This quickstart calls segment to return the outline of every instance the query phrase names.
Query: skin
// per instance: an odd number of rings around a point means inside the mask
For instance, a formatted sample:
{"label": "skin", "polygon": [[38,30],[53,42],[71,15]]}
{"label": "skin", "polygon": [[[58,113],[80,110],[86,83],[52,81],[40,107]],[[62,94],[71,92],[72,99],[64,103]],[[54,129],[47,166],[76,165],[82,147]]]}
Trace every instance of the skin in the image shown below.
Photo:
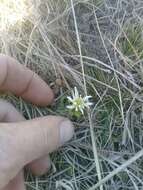
{"label": "skin", "polygon": [[[50,161],[49,154],[50,153],[56,150],[66,142],[72,138],[73,134],[73,127],[71,122],[66,118],[53,116],[49,116],[28,121],[10,104],[5,101],[0,100],[0,165],[0,190],[24,190],[26,189],[24,184],[23,169],[25,167],[29,168],[33,173],[37,175],[41,175],[45,173],[49,169],[50,165]],[[47,85],[39,76],[20,64],[15,60],[11,58],[4,55],[0,55],[0,92],[10,92],[36,105],[43,106],[49,105],[53,102],[54,98],[53,92]]]}

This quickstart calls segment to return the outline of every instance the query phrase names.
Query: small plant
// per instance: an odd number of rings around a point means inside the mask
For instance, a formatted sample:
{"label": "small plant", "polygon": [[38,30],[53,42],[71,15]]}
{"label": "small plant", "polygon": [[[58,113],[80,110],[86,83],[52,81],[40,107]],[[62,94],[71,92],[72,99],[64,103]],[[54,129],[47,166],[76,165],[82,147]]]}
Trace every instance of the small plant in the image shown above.
{"label": "small plant", "polygon": [[75,87],[73,91],[72,89],[72,96],[68,96],[67,98],[69,102],[69,106],[68,104],[67,107],[70,111],[70,113],[71,115],[79,118],[83,115],[84,115],[84,111],[85,109],[90,107],[90,106],[94,104],[88,100],[91,98],[92,98],[92,96],[88,96],[82,97],[79,93],[76,87]]}

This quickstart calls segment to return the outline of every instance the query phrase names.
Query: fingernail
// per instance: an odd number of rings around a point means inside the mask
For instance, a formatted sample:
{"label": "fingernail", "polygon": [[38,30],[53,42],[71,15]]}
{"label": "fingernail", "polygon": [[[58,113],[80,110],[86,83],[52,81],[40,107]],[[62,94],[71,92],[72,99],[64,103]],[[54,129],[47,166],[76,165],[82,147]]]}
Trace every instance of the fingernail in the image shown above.
{"label": "fingernail", "polygon": [[40,176],[45,174],[50,170],[51,166],[51,161],[49,157],[49,156],[42,158],[38,160],[37,160],[31,164],[29,165],[31,170],[32,170],[33,174],[37,176]]}
{"label": "fingernail", "polygon": [[63,144],[68,141],[73,137],[74,131],[73,124],[68,120],[64,120],[66,121],[62,121],[60,125],[60,136],[61,144]]}
{"label": "fingernail", "polygon": [[46,172],[46,169],[48,171],[51,167],[51,161],[49,157],[49,156],[46,157],[42,159],[44,160],[41,160],[41,169],[43,166],[43,174],[44,172],[44,168]]}

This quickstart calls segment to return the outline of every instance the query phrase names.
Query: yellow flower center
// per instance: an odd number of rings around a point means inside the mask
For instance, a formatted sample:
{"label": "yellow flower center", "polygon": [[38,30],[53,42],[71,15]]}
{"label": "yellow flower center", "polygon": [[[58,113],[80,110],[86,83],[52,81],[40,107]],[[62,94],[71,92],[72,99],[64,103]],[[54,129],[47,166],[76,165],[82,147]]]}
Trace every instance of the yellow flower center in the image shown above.
{"label": "yellow flower center", "polygon": [[74,105],[78,107],[84,107],[84,102],[82,98],[80,97],[74,100]]}

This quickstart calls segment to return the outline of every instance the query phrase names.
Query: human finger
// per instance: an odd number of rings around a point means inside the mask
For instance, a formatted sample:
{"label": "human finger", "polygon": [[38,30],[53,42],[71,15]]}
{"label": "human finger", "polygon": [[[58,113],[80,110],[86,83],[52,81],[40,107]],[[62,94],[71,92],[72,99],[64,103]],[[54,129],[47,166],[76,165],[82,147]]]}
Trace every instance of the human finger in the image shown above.
{"label": "human finger", "polygon": [[28,167],[33,174],[37,176],[40,176],[48,172],[49,169],[50,171],[51,163],[50,156],[48,155],[45,156],[39,159],[35,160],[31,163],[28,165]]}
{"label": "human finger", "polygon": [[24,183],[24,181],[23,172],[20,172],[13,180],[9,182],[9,184],[4,188],[0,190],[26,190]]}
{"label": "human finger", "polygon": [[54,95],[52,91],[48,85],[36,74],[32,71],[27,68],[14,59],[10,57],[4,55],[0,55],[0,91],[9,91],[15,94],[16,95],[20,96],[26,100],[27,100],[37,105],[39,105],[43,106],[51,104],[54,98]]}
{"label": "human finger", "polygon": [[73,127],[71,122],[65,118],[61,117],[51,116],[40,118],[29,121],[14,123],[0,123],[0,142],[1,160],[0,169],[1,173],[0,174],[0,188],[4,187],[9,181],[13,179],[22,168],[33,161],[38,159],[52,152],[61,146],[66,142],[72,138],[73,134]]}

